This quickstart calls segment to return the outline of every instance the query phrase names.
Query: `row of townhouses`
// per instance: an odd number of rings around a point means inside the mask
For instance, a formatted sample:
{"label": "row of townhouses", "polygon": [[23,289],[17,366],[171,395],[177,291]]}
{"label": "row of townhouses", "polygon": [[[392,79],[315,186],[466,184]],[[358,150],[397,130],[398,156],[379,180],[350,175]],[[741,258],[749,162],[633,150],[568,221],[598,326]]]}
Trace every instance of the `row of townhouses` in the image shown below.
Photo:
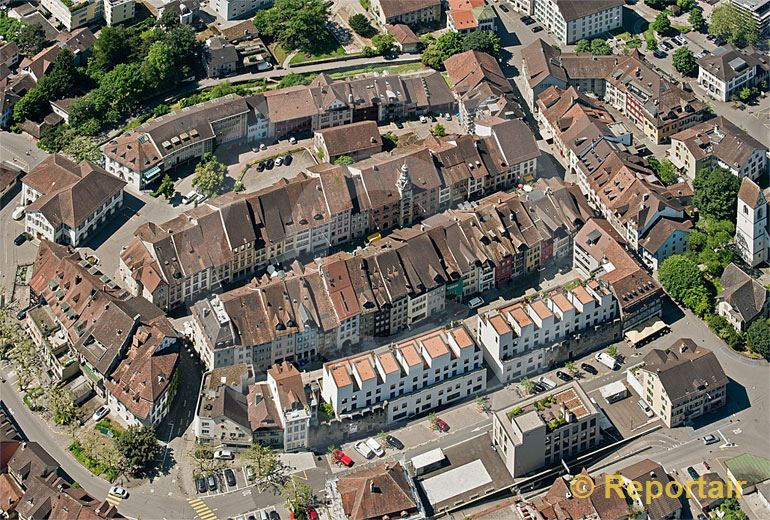
{"label": "row of townhouses", "polygon": [[296,263],[286,272],[270,268],[267,274],[245,286],[198,302],[193,307],[193,334],[195,347],[207,367],[212,368],[247,362],[262,370],[274,363],[284,360],[306,360],[318,355],[333,357],[357,344],[363,338],[393,334],[444,309],[447,300],[467,298],[537,270],[556,259],[570,257],[573,234],[590,214],[580,198],[564,184],[540,182],[544,189],[537,189],[525,196],[499,193],[463,209],[447,211],[428,219],[418,226],[396,231],[389,236],[353,253],[339,253],[302,265]]}
{"label": "row of townhouses", "polygon": [[247,448],[255,442],[289,452],[308,448],[308,437],[311,419],[317,410],[309,387],[304,384],[300,372],[291,364],[284,362],[268,368],[265,381],[256,382],[253,365],[243,363],[216,369],[204,374],[194,422],[195,437],[201,443],[238,449]]}
{"label": "row of townhouses", "polygon": [[520,181],[534,178],[540,153],[531,132],[522,121],[495,119],[482,127],[487,136],[432,137],[421,143],[381,153],[349,166],[337,166],[326,163],[312,167],[291,180],[281,180],[269,188],[248,194],[225,194],[163,224],[146,223],[138,228],[134,239],[121,254],[120,277],[135,295],[142,295],[164,309],[198,299],[226,282],[246,276],[269,265],[303,256],[324,254],[329,248],[369,234],[406,226],[458,203],[513,186]]}
{"label": "row of townhouses", "polygon": [[522,50],[523,62],[524,98],[535,112],[539,96],[551,85],[564,90],[573,85],[579,91],[593,94],[624,115],[651,140],[656,143],[664,142],[672,135],[698,123],[703,119],[705,105],[696,97],[687,84],[680,87],[663,77],[648,64],[640,52],[635,50],[627,56],[593,56],[587,53],[563,53],[539,39]]}
{"label": "row of townhouses", "polygon": [[29,285],[36,308],[27,313],[26,326],[38,347],[46,369],[58,380],[74,377],[79,373],[122,421],[130,425],[158,425],[168,412],[177,387],[179,352],[177,334],[161,310],[140,297],[132,297],[77,252],[66,247],[43,240],[40,245]]}

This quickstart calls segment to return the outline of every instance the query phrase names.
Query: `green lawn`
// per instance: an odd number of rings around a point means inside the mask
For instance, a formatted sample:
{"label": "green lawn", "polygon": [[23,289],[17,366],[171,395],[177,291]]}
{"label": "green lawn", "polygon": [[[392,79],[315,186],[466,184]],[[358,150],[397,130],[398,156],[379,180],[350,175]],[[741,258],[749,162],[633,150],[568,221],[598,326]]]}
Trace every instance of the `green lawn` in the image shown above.
{"label": "green lawn", "polygon": [[692,30],[691,26],[687,25],[672,25],[672,28],[683,34],[690,32]]}
{"label": "green lawn", "polygon": [[392,74],[404,74],[426,70],[425,66],[419,63],[414,63],[412,64],[408,64],[384,66],[373,66],[356,69],[330,74],[333,79],[342,79],[362,74],[372,73],[376,72],[380,73],[386,71],[390,72]]}
{"label": "green lawn", "polygon": [[341,57],[346,55],[345,51],[341,44],[337,41],[331,33],[327,32],[326,37],[319,41],[313,49],[307,50],[308,49],[301,50],[289,61],[290,65],[294,65],[310,61],[336,57]]}
{"label": "green lawn", "polygon": [[270,50],[274,56],[278,65],[282,65],[289,53],[285,50],[278,44],[274,44],[270,46]]}

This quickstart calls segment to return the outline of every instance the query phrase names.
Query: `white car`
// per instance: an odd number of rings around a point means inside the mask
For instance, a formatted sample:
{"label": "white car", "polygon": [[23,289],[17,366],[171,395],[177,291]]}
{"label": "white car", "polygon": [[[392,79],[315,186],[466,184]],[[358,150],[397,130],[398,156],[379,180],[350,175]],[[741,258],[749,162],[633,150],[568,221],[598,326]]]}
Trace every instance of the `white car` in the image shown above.
{"label": "white car", "polygon": [[638,405],[642,410],[648,418],[652,418],[654,416],[654,412],[653,411],[647,403],[643,400],[639,400]]}
{"label": "white car", "polygon": [[18,221],[22,219],[24,217],[25,213],[25,207],[23,206],[19,206],[17,207],[16,207],[12,214],[12,216],[13,220]]}
{"label": "white car", "polygon": [[289,139],[289,143],[293,145],[297,143],[297,141],[295,137],[290,137]]}
{"label": "white car", "polygon": [[371,459],[375,456],[375,452],[368,446],[366,442],[360,441],[355,444],[355,448],[361,455],[367,459]]}
{"label": "white car", "polygon": [[475,309],[481,306],[485,303],[483,299],[479,297],[475,297],[468,301],[468,305],[470,309]]}
{"label": "white car", "polygon": [[374,452],[376,456],[381,457],[385,455],[385,452],[381,445],[377,440],[373,438],[366,439],[366,445]]}
{"label": "white car", "polygon": [[215,459],[222,460],[232,460],[234,459],[234,455],[232,451],[228,450],[221,449],[216,451],[215,450],[214,457]]}
{"label": "white car", "polygon": [[427,123],[427,118],[424,116],[420,116],[419,121],[420,119],[420,123]]}
{"label": "white car", "polygon": [[447,113],[445,115],[445,119],[449,121],[453,120],[452,119],[452,118],[451,114]]}
{"label": "white car", "polygon": [[107,406],[103,405],[102,405],[93,413],[92,417],[95,423],[96,422],[97,422],[109,414],[110,410]]}
{"label": "white car", "polygon": [[196,196],[194,200],[198,203],[196,204],[200,204],[207,200],[209,197],[208,195],[204,194],[201,193]]}
{"label": "white car", "polygon": [[280,157],[276,158],[274,163],[276,167],[277,166],[281,166],[283,163],[283,157]]}
{"label": "white car", "polygon": [[185,204],[189,204],[193,202],[198,195],[197,191],[193,190],[188,193],[182,197],[182,202]]}
{"label": "white car", "polygon": [[126,499],[129,495],[128,491],[125,489],[119,486],[114,486],[109,489],[108,495],[112,495],[117,496],[121,498]]}

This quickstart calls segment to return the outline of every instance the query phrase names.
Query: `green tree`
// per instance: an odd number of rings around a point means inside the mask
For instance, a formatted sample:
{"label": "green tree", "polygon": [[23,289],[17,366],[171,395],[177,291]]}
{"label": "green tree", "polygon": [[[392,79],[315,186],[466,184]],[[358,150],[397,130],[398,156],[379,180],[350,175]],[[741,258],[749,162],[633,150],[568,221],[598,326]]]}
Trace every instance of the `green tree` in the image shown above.
{"label": "green tree", "polygon": [[80,81],[80,76],[74,62],[74,57],[72,53],[69,49],[64,48],[59,52],[49,73],[40,79],[37,86],[43,91],[49,100],[56,100],[71,96],[76,89]]}
{"label": "green tree", "polygon": [[19,52],[23,55],[29,57],[33,56],[43,50],[46,41],[45,32],[41,24],[29,24],[23,22],[15,38],[15,40],[19,48]]}
{"label": "green tree", "polygon": [[659,178],[664,184],[668,185],[672,184],[676,182],[678,178],[676,168],[672,162],[668,159],[664,159],[664,160],[657,163],[657,168],[655,168]]}
{"label": "green tree", "polygon": [[442,124],[438,123],[431,129],[431,134],[437,137],[443,137],[447,134],[445,128]]}
{"label": "green tree", "polygon": [[165,174],[160,184],[156,190],[151,194],[156,197],[162,195],[166,200],[170,200],[173,196],[175,191],[175,185],[173,181],[169,175]]}
{"label": "green tree", "polygon": [[307,514],[307,508],[312,505],[314,492],[312,488],[293,475],[282,487],[281,493],[285,500],[285,507],[298,519],[305,519]]}
{"label": "green tree", "polygon": [[692,9],[688,16],[688,22],[694,31],[703,31],[706,27],[706,22],[701,9]]}
{"label": "green tree", "polygon": [[308,79],[304,75],[296,73],[291,72],[281,78],[278,84],[278,88],[281,89],[299,85],[304,85],[309,83]]}
{"label": "green tree", "polygon": [[131,426],[120,436],[116,440],[116,448],[123,457],[130,468],[141,469],[149,467],[154,461],[156,456],[160,449],[155,430],[149,426]]}
{"label": "green tree", "polygon": [[266,478],[279,470],[279,462],[276,454],[272,449],[259,443],[253,443],[248,449],[244,451],[242,457],[252,468],[257,476],[261,478]]}
{"label": "green tree", "polygon": [[367,37],[371,36],[374,30],[368,18],[362,14],[358,13],[349,17],[348,22],[352,30],[358,34]]}
{"label": "green tree", "polygon": [[653,33],[649,33],[645,36],[645,40],[646,44],[648,50],[653,51],[657,50],[658,49],[658,45],[657,40],[654,34]]}
{"label": "green tree", "polygon": [[591,54],[598,56],[604,56],[612,54],[612,50],[609,44],[605,40],[599,39],[594,39],[591,43]]}
{"label": "green tree", "polygon": [[350,165],[354,163],[354,161],[351,156],[346,155],[342,155],[337,158],[334,162],[335,165]]}
{"label": "green tree", "polygon": [[754,321],[749,327],[746,332],[746,342],[748,347],[751,351],[768,359],[770,359],[770,320],[759,318]]}
{"label": "green tree", "polygon": [[201,45],[196,39],[196,34],[194,29],[188,25],[179,25],[174,27],[164,35],[164,39],[169,47],[174,64],[177,69],[177,78],[183,78],[188,76],[193,72],[189,64],[194,62],[196,54],[200,49]]}
{"label": "green tree", "polygon": [[128,113],[138,107],[144,96],[146,86],[143,75],[141,73],[141,64],[137,63],[131,63],[129,64],[119,64],[103,76],[100,80],[100,85],[97,89],[107,102],[110,108],[121,114]]}
{"label": "green tree", "polygon": [[74,397],[72,393],[58,386],[55,386],[49,390],[47,397],[48,407],[56,423],[62,425],[67,425],[72,423],[77,417],[77,408],[74,402]]}
{"label": "green tree", "polygon": [[126,28],[122,26],[108,26],[101,29],[99,36],[94,43],[90,57],[88,61],[88,74],[93,77],[97,78],[113,69],[116,65],[129,62],[135,50],[138,46],[136,38],[132,36]]}
{"label": "green tree", "polygon": [[527,377],[522,378],[519,383],[527,394],[532,394],[534,389],[534,382]]}
{"label": "green tree", "polygon": [[172,4],[166,6],[156,24],[156,25],[165,29],[166,30],[170,30],[179,25],[180,25],[179,17],[181,13],[178,4]]}
{"label": "green tree", "polygon": [[675,299],[681,302],[693,288],[701,286],[704,284],[702,276],[697,264],[683,255],[672,255],[661,263],[658,272],[658,276],[661,283],[667,292]]}
{"label": "green tree", "polygon": [[591,42],[587,39],[583,39],[579,40],[576,45],[576,52],[590,52],[591,50]]}
{"label": "green tree", "polygon": [[709,33],[730,43],[739,46],[752,45],[758,40],[758,33],[756,21],[751,15],[738,8],[730,2],[724,2],[719,5],[713,10],[709,26]]}
{"label": "green tree", "polygon": [[698,209],[701,215],[716,220],[735,220],[737,204],[737,196],[741,182],[739,178],[723,168],[704,168],[697,172],[693,183],[694,191],[693,203]]}
{"label": "green tree", "polygon": [[656,16],[655,21],[651,24],[651,28],[658,34],[663,34],[667,32],[671,29],[671,25],[667,11],[663,11]]}
{"label": "green tree", "polygon": [[446,32],[439,37],[433,40],[427,39],[425,41],[430,42],[423,52],[422,59],[423,64],[437,70],[443,68],[443,62],[452,56],[462,51],[464,38],[461,34],[453,32]]}
{"label": "green tree", "polygon": [[310,50],[330,36],[326,26],[329,19],[328,7],[323,0],[276,0],[271,8],[258,11],[254,19],[255,24],[261,34],[274,40],[287,50],[303,49]]}
{"label": "green tree", "polygon": [[693,53],[688,47],[683,46],[676,49],[672,56],[672,62],[675,69],[682,74],[688,76],[692,75],[697,70],[698,66]]}
{"label": "green tree", "polygon": [[51,111],[47,96],[39,87],[33,87],[18,101],[14,107],[14,120],[18,122],[22,122],[27,119],[35,121],[41,121]]}
{"label": "green tree", "polygon": [[606,353],[615,359],[618,355],[618,347],[615,345],[611,345],[605,349]]}
{"label": "green tree", "polygon": [[5,10],[0,10],[0,35],[6,40],[15,42],[22,27],[22,23],[14,18],[8,17]]}
{"label": "green tree", "polygon": [[696,6],[696,4],[695,0],[676,0],[676,5],[683,11],[688,11],[692,9]]}
{"label": "green tree", "polygon": [[684,296],[681,303],[693,311],[697,315],[703,317],[710,314],[713,308],[713,298],[709,290],[706,286],[703,280],[700,284],[690,288]]}
{"label": "green tree", "polygon": [[164,41],[157,41],[152,44],[142,64],[142,73],[146,84],[155,89],[169,85],[174,78],[175,66],[171,49],[168,43]]}
{"label": "green tree", "polygon": [[500,38],[496,33],[484,31],[474,31],[464,35],[462,43],[462,50],[465,51],[474,50],[479,52],[483,52],[492,56],[499,57],[501,46]]}
{"label": "green tree", "polygon": [[574,377],[578,376],[579,370],[576,363],[571,361],[569,361],[565,363],[564,367],[569,373],[571,375]]}
{"label": "green tree", "polygon": [[395,45],[396,41],[394,36],[390,34],[376,34],[371,40],[375,50],[379,55],[386,55],[392,53],[395,49]]}
{"label": "green tree", "polygon": [[97,145],[88,137],[80,135],[74,135],[74,132],[70,130],[63,133],[64,141],[61,149],[68,155],[72,157],[78,163],[85,160],[96,162],[101,158],[101,153]]}
{"label": "green tree", "polygon": [[650,7],[657,10],[661,10],[666,8],[670,2],[668,1],[670,0],[645,0],[644,3]]}
{"label": "green tree", "polygon": [[740,90],[738,94],[738,98],[742,101],[745,102],[753,95],[753,91],[749,87],[745,87]]}
{"label": "green tree", "polygon": [[219,193],[223,184],[226,171],[226,166],[222,163],[211,153],[207,152],[203,156],[201,161],[196,166],[194,175],[192,181],[192,186],[200,193],[212,197]]}

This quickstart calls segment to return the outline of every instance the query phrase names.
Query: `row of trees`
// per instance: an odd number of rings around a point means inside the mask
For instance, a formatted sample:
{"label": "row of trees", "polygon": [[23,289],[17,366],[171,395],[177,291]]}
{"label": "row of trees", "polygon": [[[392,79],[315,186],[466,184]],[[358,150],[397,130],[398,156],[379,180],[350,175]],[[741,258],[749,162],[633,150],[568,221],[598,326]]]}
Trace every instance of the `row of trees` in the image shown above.
{"label": "row of trees", "polygon": [[276,0],[271,8],[259,10],[253,20],[261,36],[266,37],[276,42],[286,51],[291,51],[300,49],[311,52],[328,39],[329,33],[327,26],[329,19],[329,10],[327,4],[322,0]]}
{"label": "row of trees", "polygon": [[483,31],[475,31],[465,35],[449,31],[443,34],[437,38],[431,35],[425,35],[420,42],[423,48],[422,59],[422,64],[440,71],[443,67],[443,62],[454,55],[465,51],[474,50],[498,57],[500,53],[500,39],[496,34]]}
{"label": "row of trees", "polygon": [[593,55],[602,56],[612,54],[612,50],[609,44],[605,40],[596,38],[590,41],[587,39],[582,39],[577,42],[576,47],[576,52],[589,52]]}

